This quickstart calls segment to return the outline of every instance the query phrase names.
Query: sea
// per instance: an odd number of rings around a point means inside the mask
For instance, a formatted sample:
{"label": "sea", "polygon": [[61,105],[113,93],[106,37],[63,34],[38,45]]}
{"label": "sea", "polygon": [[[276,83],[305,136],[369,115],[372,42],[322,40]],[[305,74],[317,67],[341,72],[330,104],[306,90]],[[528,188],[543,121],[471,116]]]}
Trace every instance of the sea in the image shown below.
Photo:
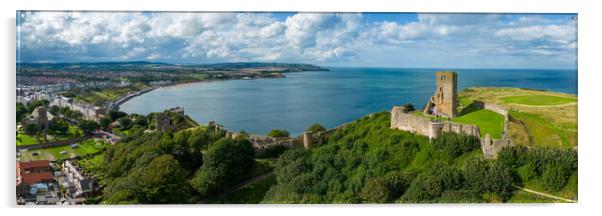
{"label": "sea", "polygon": [[[201,124],[205,124],[209,121],[215,121],[231,131],[244,131],[255,134],[266,134],[273,129],[285,129],[293,135],[301,134],[306,128],[315,123],[331,128],[354,120],[371,113],[388,110],[397,105],[409,103],[421,109],[435,90],[435,72],[441,69],[371,68],[342,68],[338,67],[323,71],[314,71],[294,73],[286,73],[286,78],[217,81],[186,84],[159,88],[132,99],[121,106],[120,110],[129,113],[147,114],[151,112],[158,112],[177,106],[185,108],[185,113]],[[577,94],[577,70],[487,69],[454,69],[458,74],[458,91],[470,87],[515,87],[537,89]]]}

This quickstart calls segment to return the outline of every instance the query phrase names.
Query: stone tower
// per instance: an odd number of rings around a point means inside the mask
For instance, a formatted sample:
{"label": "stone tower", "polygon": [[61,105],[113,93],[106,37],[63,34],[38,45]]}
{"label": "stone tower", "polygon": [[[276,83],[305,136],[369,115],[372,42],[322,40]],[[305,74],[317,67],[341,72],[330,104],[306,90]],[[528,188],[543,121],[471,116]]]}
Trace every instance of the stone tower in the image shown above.
{"label": "stone tower", "polygon": [[436,73],[436,87],[434,95],[431,97],[424,110],[424,112],[428,114],[439,115],[449,117],[453,117],[457,116],[457,75],[455,72],[447,71],[440,71]]}

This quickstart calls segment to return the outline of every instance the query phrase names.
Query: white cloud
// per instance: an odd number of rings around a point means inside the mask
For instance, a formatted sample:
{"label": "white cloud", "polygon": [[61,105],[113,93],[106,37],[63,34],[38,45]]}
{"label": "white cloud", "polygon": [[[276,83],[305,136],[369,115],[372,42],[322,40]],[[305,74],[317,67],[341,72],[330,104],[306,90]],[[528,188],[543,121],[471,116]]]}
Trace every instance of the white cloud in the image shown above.
{"label": "white cloud", "polygon": [[497,31],[495,35],[499,37],[519,41],[523,41],[544,40],[568,44],[572,42],[576,39],[576,30],[575,25],[558,25],[552,24],[554,25],[536,25],[520,27],[510,28],[504,28]]}
{"label": "white cloud", "polygon": [[348,13],[299,13],[280,19],[267,13],[164,13],[146,12],[142,13],[120,12],[28,12],[21,14],[18,29],[20,35],[18,43],[23,61],[91,61],[148,59],[159,61],[188,62],[257,61],[312,62],[323,64],[335,63],[378,64],[386,60],[405,58],[422,58],[426,63],[430,59],[457,59],[463,57],[466,62],[484,58],[523,56],[541,56],[553,61],[554,56],[565,58],[576,54],[576,22],[569,19],[553,19],[538,15],[462,14],[418,14],[415,18],[404,21],[391,20],[369,21],[365,16],[380,16]]}

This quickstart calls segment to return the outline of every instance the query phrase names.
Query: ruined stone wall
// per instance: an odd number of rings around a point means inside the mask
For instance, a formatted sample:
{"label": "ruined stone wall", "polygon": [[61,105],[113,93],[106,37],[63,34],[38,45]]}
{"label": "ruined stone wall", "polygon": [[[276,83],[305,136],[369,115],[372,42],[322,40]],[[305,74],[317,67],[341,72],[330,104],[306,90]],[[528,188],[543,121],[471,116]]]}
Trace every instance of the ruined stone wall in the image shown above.
{"label": "ruined stone wall", "polygon": [[496,159],[497,157],[498,152],[503,148],[511,145],[510,138],[509,140],[507,136],[505,136],[501,139],[491,139],[490,135],[488,134],[483,138],[481,138],[481,147],[485,158],[490,159]]}
{"label": "ruined stone wall", "polygon": [[415,133],[421,135],[426,136],[432,139],[438,137],[441,133],[446,132],[461,133],[475,136],[480,137],[480,131],[478,126],[474,125],[464,124],[446,121],[447,122],[433,122],[427,118],[413,115],[406,112],[401,107],[397,107],[397,106],[392,108],[391,115],[391,128],[398,129]]}
{"label": "ruined stone wall", "polygon": [[403,111],[403,107],[395,106],[391,112],[391,128],[407,131],[426,136],[431,137],[431,123],[429,119],[423,117],[417,116],[407,113]]}
{"label": "ruined stone wall", "polygon": [[480,137],[480,130],[478,126],[476,125],[463,124],[459,123],[449,122],[442,122],[442,132],[450,132],[454,133],[472,135],[478,137]]}

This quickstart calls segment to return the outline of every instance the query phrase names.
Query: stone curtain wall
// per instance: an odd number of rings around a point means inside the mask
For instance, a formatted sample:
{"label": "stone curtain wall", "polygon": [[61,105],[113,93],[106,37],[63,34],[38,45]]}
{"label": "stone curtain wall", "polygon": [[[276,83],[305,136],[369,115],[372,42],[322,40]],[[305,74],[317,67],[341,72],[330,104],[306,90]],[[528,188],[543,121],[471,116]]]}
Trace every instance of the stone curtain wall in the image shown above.
{"label": "stone curtain wall", "polygon": [[409,114],[406,112],[404,112],[404,107],[394,106],[391,112],[391,128],[398,129],[411,132],[429,137],[432,137],[431,130],[431,123],[429,119],[422,117]]}
{"label": "stone curtain wall", "polygon": [[478,126],[451,122],[448,121],[444,122],[433,122],[429,119],[424,117],[416,116],[408,113],[404,111],[403,107],[394,106],[391,112],[391,128],[398,129],[415,133],[421,135],[426,136],[432,139],[437,138],[441,133],[445,132],[462,133],[475,136],[480,138],[480,131]]}
{"label": "stone curtain wall", "polygon": [[489,110],[498,113],[504,117],[504,128],[502,132],[502,139],[492,139],[488,134],[483,138],[481,138],[481,144],[482,148],[485,158],[492,159],[497,158],[497,153],[504,147],[511,145],[511,142],[508,135],[510,117],[509,116],[509,111],[505,107],[495,104],[487,103],[480,101],[474,101],[473,103],[477,108]]}
{"label": "stone curtain wall", "polygon": [[478,126],[476,125],[471,125],[458,123],[448,122],[443,122],[442,125],[442,132],[465,133],[464,134],[472,135],[478,137],[480,137],[480,130]]}
{"label": "stone curtain wall", "polygon": [[391,112],[391,128],[407,131],[428,137],[432,139],[437,138],[442,132],[462,133],[475,136],[480,139],[482,150],[485,158],[489,159],[493,159],[497,158],[497,153],[504,147],[511,145],[511,143],[507,133],[509,126],[509,119],[508,110],[501,106],[494,104],[489,104],[478,101],[474,101],[476,106],[481,109],[486,109],[503,115],[505,120],[504,125],[504,129],[502,133],[502,139],[492,139],[488,133],[484,138],[480,134],[480,130],[477,125],[461,124],[447,121],[443,122],[433,122],[427,118],[410,114],[401,106],[394,106]]}

